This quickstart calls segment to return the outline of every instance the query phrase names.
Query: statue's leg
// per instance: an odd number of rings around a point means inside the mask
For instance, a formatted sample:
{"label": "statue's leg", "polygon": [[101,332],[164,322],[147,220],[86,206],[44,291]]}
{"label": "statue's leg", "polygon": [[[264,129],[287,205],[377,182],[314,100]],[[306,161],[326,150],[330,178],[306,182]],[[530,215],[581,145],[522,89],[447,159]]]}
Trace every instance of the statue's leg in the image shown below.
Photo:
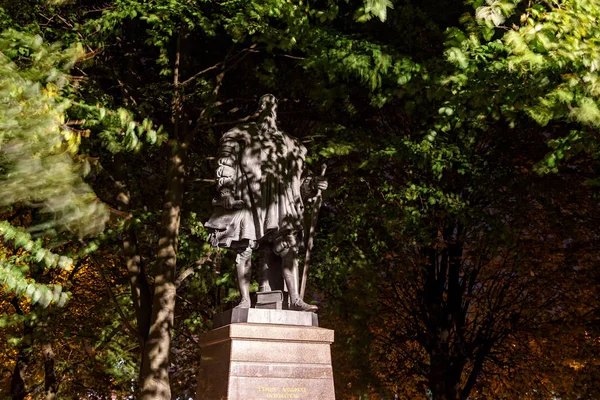
{"label": "statue's leg", "polygon": [[294,310],[314,312],[318,310],[317,306],[308,304],[301,300],[299,294],[298,261],[297,256],[298,250],[297,246],[292,246],[282,256],[283,276],[285,280],[290,298],[290,309]]}
{"label": "statue's leg", "polygon": [[237,253],[236,260],[236,264],[238,283],[241,296],[241,302],[234,308],[250,308],[251,304],[249,293],[249,289],[251,276],[251,263],[252,247],[248,246],[247,248]]}
{"label": "statue's leg", "polygon": [[259,292],[267,292],[271,291],[271,286],[269,280],[270,275],[269,266],[269,254],[271,250],[264,247],[259,249],[259,264],[258,268],[259,276]]}
{"label": "statue's leg", "polygon": [[281,263],[281,258],[275,255],[273,251],[272,243],[262,243],[259,249],[259,292],[267,291],[284,290],[284,286]]}

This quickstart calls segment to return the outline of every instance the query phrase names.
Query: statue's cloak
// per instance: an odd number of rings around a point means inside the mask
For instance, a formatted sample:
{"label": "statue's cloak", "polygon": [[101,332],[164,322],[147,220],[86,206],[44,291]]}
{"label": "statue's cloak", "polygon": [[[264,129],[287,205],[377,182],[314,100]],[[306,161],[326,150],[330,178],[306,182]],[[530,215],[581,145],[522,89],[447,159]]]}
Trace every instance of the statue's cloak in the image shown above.
{"label": "statue's cloak", "polygon": [[205,226],[209,231],[209,240],[213,246],[224,247],[245,247],[252,243],[264,240],[271,240],[278,236],[288,234],[302,229],[304,208],[301,195],[302,175],[307,150],[299,141],[280,131],[260,129],[253,123],[235,128],[225,133],[221,140],[221,146],[225,145],[232,149],[235,159],[231,159],[234,171],[234,198],[243,202],[243,207],[229,210],[217,205]]}

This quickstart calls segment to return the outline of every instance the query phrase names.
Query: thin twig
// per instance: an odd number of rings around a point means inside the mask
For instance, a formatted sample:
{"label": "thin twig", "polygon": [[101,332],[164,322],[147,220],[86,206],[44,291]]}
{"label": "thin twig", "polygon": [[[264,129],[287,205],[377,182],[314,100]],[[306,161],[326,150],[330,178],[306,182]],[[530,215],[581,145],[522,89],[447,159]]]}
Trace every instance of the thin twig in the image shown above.
{"label": "thin twig", "polygon": [[65,75],[69,80],[76,81],[76,82],[83,81],[87,79],[85,76],[79,76],[69,75]]}
{"label": "thin twig", "polygon": [[303,57],[295,56],[284,54],[274,54],[277,56],[293,59],[298,60],[304,60],[307,58]]}
{"label": "thin twig", "polygon": [[96,12],[101,12],[113,9],[115,7],[105,7],[107,8],[96,9],[88,10],[83,12],[83,14],[86,14]]}
{"label": "thin twig", "polygon": [[181,83],[180,86],[184,86],[195,79],[199,76],[212,70],[219,68],[223,63],[224,62],[220,62],[199,72],[194,75]]}
{"label": "thin twig", "polygon": [[90,52],[85,54],[77,59],[77,62],[82,62],[90,59],[94,57],[102,51],[102,49],[95,49],[97,50],[90,51]]}
{"label": "thin twig", "polygon": [[122,88],[124,92],[132,102],[134,106],[137,106],[138,104],[131,94],[130,95],[128,88],[127,90],[127,85],[125,85],[125,83],[120,80],[117,80],[117,81]]}
{"label": "thin twig", "polygon": [[52,21],[54,17],[54,16],[51,18],[46,17],[44,14],[40,13],[37,14],[41,16],[44,18],[49,22],[53,22]]}
{"label": "thin twig", "polygon": [[259,116],[259,113],[256,113],[240,119],[229,121],[219,122],[211,124],[214,126],[227,125],[236,124],[248,121],[249,120],[255,118]]}
{"label": "thin twig", "polygon": [[73,28],[73,25],[70,23],[68,21],[58,14],[56,14],[56,18],[57,17],[62,21],[68,26],[71,28]]}
{"label": "thin twig", "polygon": [[85,123],[87,121],[85,120],[72,120],[74,121],[69,121],[64,124],[64,125],[68,126],[81,125]]}

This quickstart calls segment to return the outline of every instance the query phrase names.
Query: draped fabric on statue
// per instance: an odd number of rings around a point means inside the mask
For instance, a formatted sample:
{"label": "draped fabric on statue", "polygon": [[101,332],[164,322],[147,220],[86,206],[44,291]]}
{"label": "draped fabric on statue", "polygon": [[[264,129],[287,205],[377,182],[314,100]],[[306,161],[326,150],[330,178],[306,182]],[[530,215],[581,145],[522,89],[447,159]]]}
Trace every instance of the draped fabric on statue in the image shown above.
{"label": "draped fabric on statue", "polygon": [[302,173],[307,149],[296,139],[276,130],[265,130],[255,124],[250,124],[227,131],[220,143],[231,150],[224,162],[232,166],[233,191],[235,199],[243,201],[243,208],[227,210],[219,206],[215,207],[213,214],[205,225],[209,230],[209,240],[214,246],[225,247],[247,247],[251,241],[270,240],[278,236],[301,230],[303,223],[303,214],[304,208],[301,196]]}

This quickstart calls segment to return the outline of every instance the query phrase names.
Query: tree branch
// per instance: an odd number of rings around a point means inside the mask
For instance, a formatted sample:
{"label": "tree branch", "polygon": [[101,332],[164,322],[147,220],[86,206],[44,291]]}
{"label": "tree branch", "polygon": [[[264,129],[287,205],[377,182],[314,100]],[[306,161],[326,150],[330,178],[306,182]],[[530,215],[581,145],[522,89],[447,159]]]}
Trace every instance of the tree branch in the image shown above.
{"label": "tree branch", "polygon": [[186,85],[198,77],[203,74],[211,71],[218,68],[223,65],[223,62],[220,62],[199,72],[194,75],[181,83],[180,86],[184,86]]}
{"label": "tree branch", "polygon": [[[229,70],[240,62],[251,52],[258,52],[254,50],[257,45],[256,43],[247,48],[242,50],[239,53],[232,57],[232,59],[239,58],[234,61],[222,71],[221,75]],[[220,62],[197,73],[191,77],[180,83],[180,86],[184,86],[186,85],[198,77],[206,73],[219,68],[220,67],[225,67],[227,62],[227,57],[225,60]]]}
{"label": "tree branch", "polygon": [[194,267],[189,267],[180,273],[175,282],[175,286],[178,287],[181,285],[181,284],[186,278],[194,273]]}

